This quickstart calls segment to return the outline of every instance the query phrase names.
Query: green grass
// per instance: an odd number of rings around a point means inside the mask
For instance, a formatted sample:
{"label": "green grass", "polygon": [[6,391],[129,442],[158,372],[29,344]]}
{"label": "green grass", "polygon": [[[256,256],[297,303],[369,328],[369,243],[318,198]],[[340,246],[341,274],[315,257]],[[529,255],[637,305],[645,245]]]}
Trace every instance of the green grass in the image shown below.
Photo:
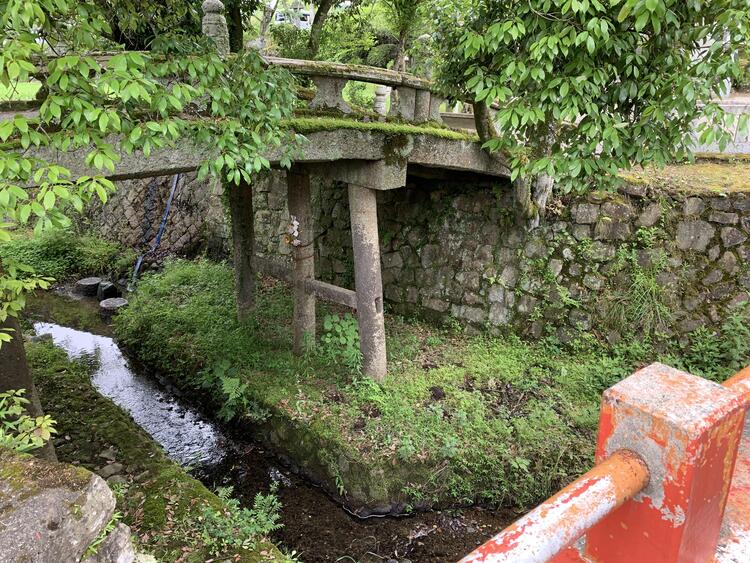
{"label": "green grass", "polygon": [[[156,555],[159,561],[201,562],[211,558],[202,538],[201,507],[205,505],[218,510],[227,509],[222,501],[168,458],[159,446],[116,405],[99,394],[90,383],[91,359],[70,361],[63,350],[45,342],[26,344],[27,355],[45,411],[55,419],[60,438],[55,450],[61,462],[75,462],[92,471],[101,466],[103,461],[97,454],[112,446],[118,453],[118,460],[126,465],[130,485],[125,493],[117,495],[117,508],[145,550]],[[277,561],[285,559],[274,546],[266,541],[261,541],[255,550],[237,550],[238,557],[232,561]]]}
{"label": "green grass", "polygon": [[54,278],[60,281],[79,275],[88,275],[119,274],[127,271],[135,261],[135,253],[131,251],[124,251],[120,245],[92,235],[79,235],[67,230],[52,230],[37,236],[25,231],[17,232],[12,240],[0,245],[0,260],[18,262],[32,267],[37,275]]}
{"label": "green grass", "polygon": [[[401,484],[414,502],[425,500],[477,501],[526,508],[557,490],[587,469],[592,460],[601,391],[633,371],[633,353],[607,354],[593,342],[581,342],[574,351],[564,352],[549,342],[530,344],[515,338],[468,337],[454,332],[388,316],[389,374],[382,386],[354,375],[323,351],[300,359],[291,355],[290,320],[292,305],[288,287],[269,283],[261,288],[256,315],[244,325],[235,320],[232,271],[225,264],[180,261],[169,264],[163,272],[145,277],[127,310],[116,319],[117,336],[140,360],[166,374],[185,388],[194,384],[193,375],[228,358],[247,388],[251,400],[310,431],[331,454],[384,469],[413,467],[420,479]],[[359,484],[344,482],[340,484],[344,490]]]}
{"label": "green grass", "polygon": [[41,84],[37,82],[24,82],[11,87],[7,87],[0,84],[0,102],[13,101],[27,101],[34,100]]}

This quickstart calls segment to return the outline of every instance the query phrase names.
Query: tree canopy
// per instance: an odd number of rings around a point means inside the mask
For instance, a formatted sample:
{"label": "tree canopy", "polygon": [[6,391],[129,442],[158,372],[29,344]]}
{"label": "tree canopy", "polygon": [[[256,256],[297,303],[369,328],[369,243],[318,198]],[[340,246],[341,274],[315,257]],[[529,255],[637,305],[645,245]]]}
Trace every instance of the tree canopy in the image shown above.
{"label": "tree canopy", "polygon": [[485,146],[492,151],[507,155],[525,214],[536,223],[554,183],[563,192],[605,187],[615,181],[619,170],[642,164],[661,164],[690,157],[696,129],[703,143],[717,142],[723,148],[737,129],[746,130],[748,120],[724,113],[717,103],[729,80],[742,74],[738,55],[750,48],[750,2],[746,0],[566,0],[558,3],[550,0],[479,0],[437,0],[436,16],[442,56],[438,57],[443,85],[455,95],[471,95],[477,103],[497,108]]}

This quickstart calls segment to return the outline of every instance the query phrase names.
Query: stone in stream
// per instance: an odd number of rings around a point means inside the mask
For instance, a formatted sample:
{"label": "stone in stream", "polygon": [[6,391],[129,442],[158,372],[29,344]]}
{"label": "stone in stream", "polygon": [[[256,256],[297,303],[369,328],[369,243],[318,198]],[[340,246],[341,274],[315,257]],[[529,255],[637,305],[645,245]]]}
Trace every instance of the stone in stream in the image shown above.
{"label": "stone in stream", "polygon": [[117,463],[112,463],[107,465],[106,465],[97,471],[100,476],[105,479],[122,472],[124,468],[123,464]]}
{"label": "stone in stream", "polygon": [[112,282],[108,281],[103,281],[98,285],[97,295],[97,299],[100,301],[111,298],[119,297],[119,292],[117,287]]}
{"label": "stone in stream", "polygon": [[100,302],[100,313],[101,317],[105,320],[110,320],[115,313],[120,309],[128,305],[127,299],[119,297],[105,299]]}
{"label": "stone in stream", "polygon": [[75,288],[75,292],[81,295],[88,296],[96,296],[99,286],[103,280],[98,277],[89,277],[80,280],[76,282]]}

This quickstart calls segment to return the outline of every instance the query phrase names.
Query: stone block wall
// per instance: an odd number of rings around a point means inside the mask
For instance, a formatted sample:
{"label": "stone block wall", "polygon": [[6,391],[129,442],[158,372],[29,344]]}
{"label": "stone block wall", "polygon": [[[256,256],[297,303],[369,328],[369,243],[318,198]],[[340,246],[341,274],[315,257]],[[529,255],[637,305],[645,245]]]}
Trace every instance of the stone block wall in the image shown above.
{"label": "stone block wall", "polygon": [[[564,197],[551,202],[544,226],[530,233],[517,223],[508,183],[484,183],[476,177],[450,181],[409,177],[408,187],[378,194],[384,291],[388,310],[401,314],[416,314],[437,320],[453,318],[473,330],[499,331],[509,327],[532,338],[550,334],[566,339],[580,330],[592,331],[614,343],[629,329],[679,338],[702,326],[719,327],[730,310],[747,299],[750,292],[750,194],[738,193],[723,195],[676,193],[633,184],[618,192]],[[229,231],[219,189],[213,181],[196,182],[194,174],[182,178],[162,244],[162,253],[186,254],[208,247],[214,255],[227,256]],[[171,178],[124,181],[105,208],[95,207],[89,219],[102,234],[130,246],[147,247],[155,237],[169,191]],[[346,186],[313,177],[315,220],[316,277],[344,287],[355,288]],[[272,172],[255,185],[256,251],[261,256],[290,261],[290,250],[284,238],[288,227],[285,172]]]}
{"label": "stone block wall", "polygon": [[[172,175],[152,178],[122,181],[117,183],[117,190],[105,205],[92,204],[86,219],[89,225],[106,238],[117,241],[127,247],[143,250],[149,249],[156,237],[168,199],[172,182]],[[226,247],[228,233],[221,198],[221,186],[213,180],[197,181],[195,173],[181,174],[159,249],[159,255],[173,254],[189,255],[206,248],[219,252]]]}
{"label": "stone block wall", "polygon": [[[454,319],[476,330],[501,331],[505,326],[534,337],[553,334],[566,340],[578,331],[592,331],[614,343],[630,331],[678,338],[701,326],[719,327],[729,310],[748,299],[750,288],[750,197],[742,193],[723,195],[694,195],[659,191],[640,185],[630,185],[618,193],[600,193],[562,198],[551,203],[545,225],[530,233],[517,224],[509,185],[410,178],[407,188],[380,193],[378,203],[385,299],[392,312]],[[346,187],[314,178],[316,271],[320,279],[353,289],[353,266]],[[288,259],[289,250],[283,238],[287,228],[286,189],[283,173],[275,173],[256,189],[255,201],[258,254]]]}

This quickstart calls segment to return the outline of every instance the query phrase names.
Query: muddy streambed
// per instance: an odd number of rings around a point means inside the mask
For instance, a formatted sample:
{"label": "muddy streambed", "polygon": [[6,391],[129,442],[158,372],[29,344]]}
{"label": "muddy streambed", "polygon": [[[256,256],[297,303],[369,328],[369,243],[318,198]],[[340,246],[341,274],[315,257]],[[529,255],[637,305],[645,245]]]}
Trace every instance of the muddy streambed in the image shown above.
{"label": "muddy streambed", "polygon": [[267,492],[275,482],[283,506],[282,515],[283,528],[272,538],[288,551],[293,551],[304,562],[326,561],[373,562],[397,561],[428,562],[456,561],[508,524],[513,516],[506,511],[496,512],[476,508],[459,510],[427,512],[401,518],[387,517],[360,519],[351,515],[321,490],[286,469],[250,437],[232,435],[230,430],[221,427],[178,391],[129,360],[114,341],[109,326],[95,320],[98,306],[96,300],[46,292],[31,302],[28,314],[38,335],[48,335],[72,357],[91,355],[98,357],[98,368],[91,378],[95,387],[129,413],[135,421],[159,443],[171,458],[183,465],[210,487],[231,485],[239,498],[249,505],[257,492]]}

